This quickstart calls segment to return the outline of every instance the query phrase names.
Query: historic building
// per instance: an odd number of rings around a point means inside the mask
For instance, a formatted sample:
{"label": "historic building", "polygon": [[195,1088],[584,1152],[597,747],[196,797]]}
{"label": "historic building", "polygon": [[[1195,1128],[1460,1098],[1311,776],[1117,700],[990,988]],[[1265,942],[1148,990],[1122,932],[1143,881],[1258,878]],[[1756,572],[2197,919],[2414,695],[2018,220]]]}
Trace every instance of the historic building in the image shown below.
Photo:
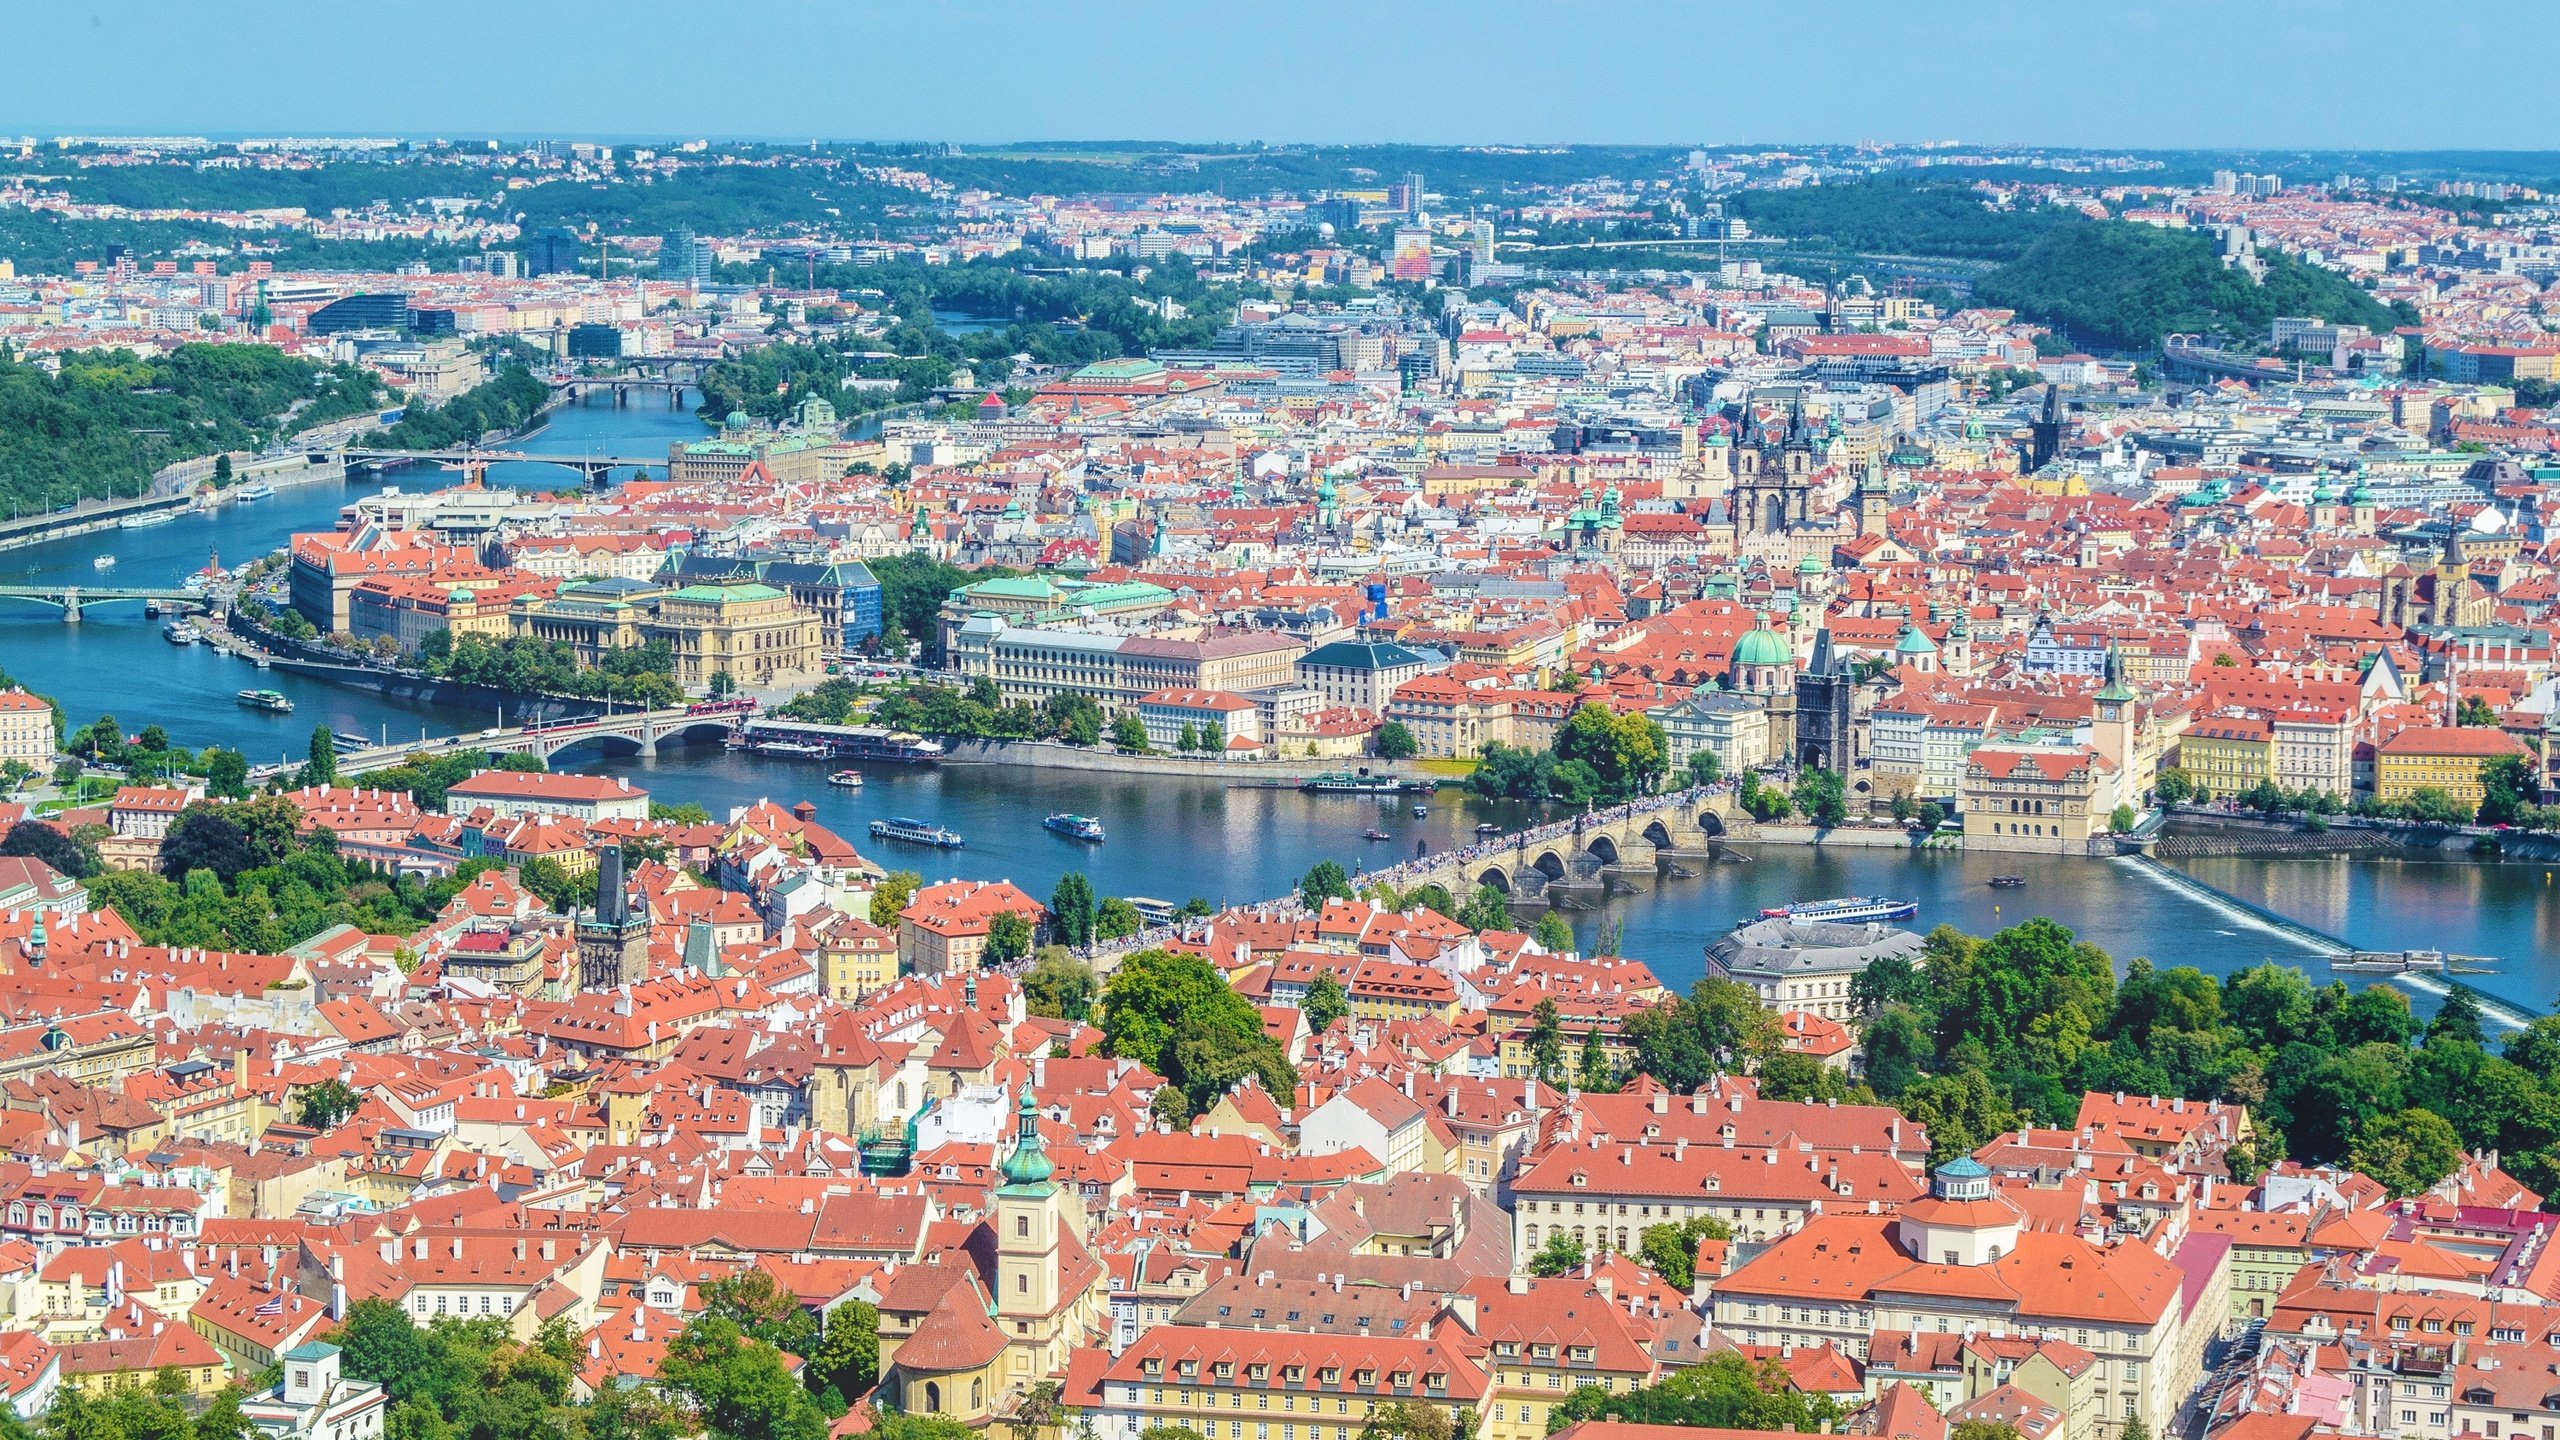
{"label": "historic building", "polygon": [[594,912],[577,920],[575,930],[581,989],[595,991],[635,984],[645,978],[649,928],[647,902],[635,902],[627,886],[621,847],[617,845],[599,851],[597,904]]}

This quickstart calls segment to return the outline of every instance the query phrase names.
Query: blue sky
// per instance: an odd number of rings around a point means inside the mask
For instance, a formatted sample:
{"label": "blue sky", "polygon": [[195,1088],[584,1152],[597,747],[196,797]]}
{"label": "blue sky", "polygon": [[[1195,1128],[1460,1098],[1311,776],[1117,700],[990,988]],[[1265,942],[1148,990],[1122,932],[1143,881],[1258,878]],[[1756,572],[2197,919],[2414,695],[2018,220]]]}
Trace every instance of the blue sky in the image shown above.
{"label": "blue sky", "polygon": [[2111,0],[1746,4],[1388,0],[1237,3],[1233,0],[906,0],[885,4],[635,0],[311,0],[91,0],[9,6],[10,83],[0,91],[0,134],[115,133],[485,135],[923,139],[1131,138],[1283,142],[1724,142],[1960,139],[2110,147],[2560,148],[2536,61],[2560,38],[2560,5],[2393,5],[2366,0]]}

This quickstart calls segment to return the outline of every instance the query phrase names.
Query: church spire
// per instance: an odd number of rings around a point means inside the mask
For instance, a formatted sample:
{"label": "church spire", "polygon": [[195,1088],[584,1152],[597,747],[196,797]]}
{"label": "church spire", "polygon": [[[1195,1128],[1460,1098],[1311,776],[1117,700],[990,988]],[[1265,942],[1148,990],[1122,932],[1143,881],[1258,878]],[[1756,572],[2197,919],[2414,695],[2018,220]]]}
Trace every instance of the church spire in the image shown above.
{"label": "church spire", "polygon": [[1038,1110],[1031,1086],[1027,1079],[1022,1086],[1014,1148],[1001,1164],[1000,1171],[1006,1181],[1003,1190],[1019,1194],[1046,1194],[1050,1188],[1055,1166],[1046,1156],[1038,1130]]}

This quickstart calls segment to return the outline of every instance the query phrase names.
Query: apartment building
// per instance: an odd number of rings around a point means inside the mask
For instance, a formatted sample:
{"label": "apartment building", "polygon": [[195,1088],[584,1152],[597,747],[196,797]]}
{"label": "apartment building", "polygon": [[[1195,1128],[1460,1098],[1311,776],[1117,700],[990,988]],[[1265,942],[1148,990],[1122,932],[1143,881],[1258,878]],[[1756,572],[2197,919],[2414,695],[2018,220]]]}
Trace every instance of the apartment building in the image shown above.
{"label": "apartment building", "polygon": [[2532,758],[2522,742],[2498,729],[2486,727],[2421,727],[2406,728],[2382,742],[2375,750],[2374,794],[2381,801],[2404,801],[2420,789],[2438,789],[2465,813],[2476,810],[2484,794],[2479,770],[2490,761],[2506,757]]}
{"label": "apartment building", "polygon": [[52,706],[24,690],[0,691],[0,764],[13,760],[39,771],[49,770],[59,747]]}

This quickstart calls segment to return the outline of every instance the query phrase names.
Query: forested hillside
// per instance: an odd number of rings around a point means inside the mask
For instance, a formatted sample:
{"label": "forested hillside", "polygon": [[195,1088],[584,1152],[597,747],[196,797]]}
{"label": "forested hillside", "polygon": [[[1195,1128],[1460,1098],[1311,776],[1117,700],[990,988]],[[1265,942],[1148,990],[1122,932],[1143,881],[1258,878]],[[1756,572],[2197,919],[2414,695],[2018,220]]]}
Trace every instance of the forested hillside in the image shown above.
{"label": "forested hillside", "polygon": [[78,351],[61,356],[59,373],[0,354],[0,514],[32,513],[82,499],[139,496],[155,470],[172,462],[225,450],[257,448],[283,433],[377,409],[385,392],[377,376],[350,365],[321,366],[257,344],[184,345],[163,358],[148,358],[126,350]]}
{"label": "forested hillside", "polygon": [[2385,331],[2400,321],[2392,310],[2346,279],[2272,251],[2261,252],[2267,268],[2263,283],[2221,265],[2213,240],[2206,235],[2117,222],[2063,226],[2040,239],[2018,259],[1990,273],[1973,287],[1977,302],[2014,308],[2033,319],[2062,328],[2078,343],[2118,349],[2149,349],[2168,333],[2220,331],[2238,339],[2262,339],[2276,315],[2310,315]]}

